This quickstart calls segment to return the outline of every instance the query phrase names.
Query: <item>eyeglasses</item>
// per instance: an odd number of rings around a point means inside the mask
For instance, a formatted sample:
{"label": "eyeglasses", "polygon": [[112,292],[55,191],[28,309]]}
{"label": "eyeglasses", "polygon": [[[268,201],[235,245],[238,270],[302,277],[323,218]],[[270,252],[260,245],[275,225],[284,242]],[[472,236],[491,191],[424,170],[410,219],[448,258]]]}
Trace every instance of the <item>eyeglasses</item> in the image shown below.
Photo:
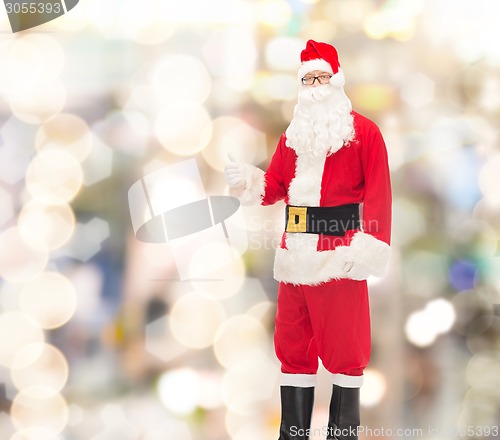
{"label": "eyeglasses", "polygon": [[314,76],[306,76],[301,79],[302,83],[305,85],[313,85],[317,79],[319,83],[323,85],[329,83],[332,76],[333,75],[326,74],[322,74],[324,75]]}

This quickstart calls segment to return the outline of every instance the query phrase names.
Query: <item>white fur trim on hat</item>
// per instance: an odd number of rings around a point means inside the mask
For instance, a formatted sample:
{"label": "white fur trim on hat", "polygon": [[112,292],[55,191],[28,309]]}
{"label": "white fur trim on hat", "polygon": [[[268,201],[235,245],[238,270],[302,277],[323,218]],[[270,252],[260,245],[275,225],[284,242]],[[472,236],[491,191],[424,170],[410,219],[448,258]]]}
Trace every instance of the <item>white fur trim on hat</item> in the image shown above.
{"label": "white fur trim on hat", "polygon": [[234,197],[238,198],[243,206],[248,206],[261,204],[263,198],[265,193],[265,184],[264,171],[259,168],[249,164],[244,164],[245,178],[246,183],[245,187],[231,188],[229,190],[229,194]]}
{"label": "white fur trim on hat", "polygon": [[339,68],[338,72],[331,77],[330,80],[330,84],[335,87],[342,88],[345,84],[345,77],[343,71]]}
{"label": "white fur trim on hat", "polygon": [[317,70],[328,72],[333,75],[333,71],[331,66],[328,62],[323,59],[315,59],[303,62],[298,72],[298,79],[300,83],[302,79],[307,73]]}

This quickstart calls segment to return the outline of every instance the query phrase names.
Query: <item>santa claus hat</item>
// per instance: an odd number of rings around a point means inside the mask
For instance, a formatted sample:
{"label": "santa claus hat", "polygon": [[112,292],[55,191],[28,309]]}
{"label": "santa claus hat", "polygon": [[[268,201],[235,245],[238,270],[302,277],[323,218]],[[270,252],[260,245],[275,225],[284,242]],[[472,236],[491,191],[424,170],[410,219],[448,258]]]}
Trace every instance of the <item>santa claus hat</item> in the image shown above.
{"label": "santa claus hat", "polygon": [[335,48],[330,44],[309,40],[306,45],[306,47],[301,53],[301,60],[302,64],[299,70],[298,75],[299,82],[308,73],[315,70],[319,70],[331,73],[333,75],[329,82],[336,87],[343,87],[345,83],[345,78],[338,59],[338,54]]}

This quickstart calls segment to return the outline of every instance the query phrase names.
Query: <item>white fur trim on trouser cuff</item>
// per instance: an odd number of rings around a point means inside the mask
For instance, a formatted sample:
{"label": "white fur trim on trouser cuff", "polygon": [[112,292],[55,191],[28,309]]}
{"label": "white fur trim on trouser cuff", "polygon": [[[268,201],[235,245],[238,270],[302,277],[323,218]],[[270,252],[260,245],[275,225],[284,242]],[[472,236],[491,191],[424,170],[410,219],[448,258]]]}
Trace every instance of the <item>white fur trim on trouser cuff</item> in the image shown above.
{"label": "white fur trim on trouser cuff", "polygon": [[391,250],[390,246],[386,243],[376,238],[372,235],[362,232],[357,232],[352,239],[349,249],[348,261],[356,263],[367,268],[371,275],[379,277],[383,276],[385,274],[390,256]]}
{"label": "white fur trim on trouser cuff", "polygon": [[326,61],[322,59],[314,59],[307,61],[303,62],[298,72],[298,79],[300,83],[302,79],[307,73],[317,70],[328,72],[333,75],[332,66]]}
{"label": "white fur trim on trouser cuff", "polygon": [[230,188],[228,193],[232,196],[238,198],[243,206],[248,206],[261,204],[265,191],[265,184],[264,171],[250,164],[244,164],[246,186],[242,188]]}
{"label": "white fur trim on trouser cuff", "polygon": [[337,385],[341,387],[348,388],[359,388],[363,385],[363,381],[364,377],[362,376],[350,376],[342,374],[331,374],[331,380],[332,384]]}
{"label": "white fur trim on trouser cuff", "polygon": [[281,381],[280,386],[291,386],[305,388],[313,387],[317,385],[317,374],[293,374],[281,373]]}

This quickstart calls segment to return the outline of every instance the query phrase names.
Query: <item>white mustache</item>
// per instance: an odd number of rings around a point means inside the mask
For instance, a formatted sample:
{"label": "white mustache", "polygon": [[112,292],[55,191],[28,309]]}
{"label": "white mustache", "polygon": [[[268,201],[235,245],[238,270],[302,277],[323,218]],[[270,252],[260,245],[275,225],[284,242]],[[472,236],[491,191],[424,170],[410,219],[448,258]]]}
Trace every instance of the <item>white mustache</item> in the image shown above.
{"label": "white mustache", "polygon": [[335,91],[333,87],[328,84],[315,87],[304,87],[299,90],[299,101],[306,102],[320,102],[325,100],[331,96]]}

